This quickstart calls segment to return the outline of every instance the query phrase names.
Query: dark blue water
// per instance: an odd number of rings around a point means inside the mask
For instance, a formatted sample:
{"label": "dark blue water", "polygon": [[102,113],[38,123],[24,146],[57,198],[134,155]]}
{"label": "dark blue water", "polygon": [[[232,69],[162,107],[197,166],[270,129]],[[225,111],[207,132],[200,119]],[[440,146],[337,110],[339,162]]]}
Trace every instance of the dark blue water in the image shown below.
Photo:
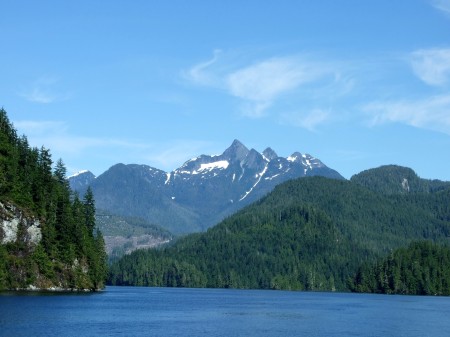
{"label": "dark blue water", "polygon": [[397,336],[450,336],[450,297],[387,296],[379,295],[289,292],[275,291],[155,288],[109,287],[104,292],[95,294],[22,294],[0,293],[0,336],[212,336]]}

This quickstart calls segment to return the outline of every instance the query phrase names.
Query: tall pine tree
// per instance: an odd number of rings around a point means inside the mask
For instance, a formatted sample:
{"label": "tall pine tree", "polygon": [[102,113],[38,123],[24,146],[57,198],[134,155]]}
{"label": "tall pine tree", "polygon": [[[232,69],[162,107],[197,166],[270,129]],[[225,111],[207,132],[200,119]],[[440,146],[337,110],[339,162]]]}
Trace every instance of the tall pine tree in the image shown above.
{"label": "tall pine tree", "polygon": [[[50,152],[47,148],[31,148],[25,136],[18,137],[4,110],[0,108],[0,221],[11,221],[12,217],[17,217],[19,223],[16,241],[4,242],[4,231],[0,226],[0,289],[9,289],[26,288],[31,286],[41,288],[62,287],[68,289],[90,289],[94,290],[102,288],[106,279],[106,257],[104,241],[100,233],[95,233],[95,203],[91,189],[84,197],[82,201],[71,192],[66,176],[67,171],[62,159],[58,160],[53,170]],[[42,237],[39,242],[29,241],[28,226],[33,223],[38,218]]]}

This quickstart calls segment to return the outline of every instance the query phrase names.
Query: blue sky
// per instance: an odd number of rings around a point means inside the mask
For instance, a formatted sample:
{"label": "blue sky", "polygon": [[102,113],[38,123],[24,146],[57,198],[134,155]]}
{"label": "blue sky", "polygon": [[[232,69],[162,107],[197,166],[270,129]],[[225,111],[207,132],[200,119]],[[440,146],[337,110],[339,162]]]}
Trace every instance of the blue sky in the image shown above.
{"label": "blue sky", "polygon": [[86,168],[99,175],[118,162],[145,164],[170,172],[192,157],[202,154],[220,154],[236,139],[261,152],[269,146],[285,157],[296,151],[313,155],[348,178],[363,170],[387,164],[396,164],[411,167],[422,177],[450,180],[450,0],[410,0],[198,1],[40,1],[2,0],[0,4],[0,76],[0,106],[4,107],[19,133],[26,134],[31,145],[50,148],[54,160],[62,158],[70,174]]}

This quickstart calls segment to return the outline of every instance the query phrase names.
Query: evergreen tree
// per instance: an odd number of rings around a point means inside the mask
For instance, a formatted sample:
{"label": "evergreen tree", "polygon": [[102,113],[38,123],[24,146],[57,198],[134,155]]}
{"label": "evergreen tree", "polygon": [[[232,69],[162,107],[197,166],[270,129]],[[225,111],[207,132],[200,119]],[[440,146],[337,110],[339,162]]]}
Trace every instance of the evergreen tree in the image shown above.
{"label": "evergreen tree", "polygon": [[81,203],[77,195],[72,195],[66,176],[66,169],[62,160],[58,160],[52,173],[52,159],[48,149],[30,148],[26,136],[18,137],[4,110],[0,108],[0,203],[0,220],[11,220],[11,209],[25,217],[39,219],[41,228],[42,240],[36,244],[28,242],[27,229],[28,220],[19,222],[17,241],[2,244],[4,231],[0,230],[0,289],[26,288],[30,285],[46,288],[52,286],[60,286],[73,289],[98,289],[103,288],[107,272],[105,246],[101,232],[94,235],[95,219],[95,204],[91,190],[87,194]]}
{"label": "evergreen tree", "polygon": [[358,270],[351,284],[351,289],[356,292],[370,292],[392,294],[427,295],[450,295],[450,248],[446,246],[438,245],[428,241],[412,242],[407,248],[400,248],[394,251],[386,257],[378,261],[372,265],[365,265]]}
{"label": "evergreen tree", "polygon": [[58,159],[56,166],[54,170],[54,175],[58,183],[59,183],[63,186],[67,187],[68,186],[68,182],[66,177],[67,173],[67,170],[62,160],[63,159]]}
{"label": "evergreen tree", "polygon": [[89,233],[93,233],[95,225],[95,205],[94,196],[91,187],[89,186],[84,196],[83,203],[84,201],[85,213],[85,223],[89,232]]}

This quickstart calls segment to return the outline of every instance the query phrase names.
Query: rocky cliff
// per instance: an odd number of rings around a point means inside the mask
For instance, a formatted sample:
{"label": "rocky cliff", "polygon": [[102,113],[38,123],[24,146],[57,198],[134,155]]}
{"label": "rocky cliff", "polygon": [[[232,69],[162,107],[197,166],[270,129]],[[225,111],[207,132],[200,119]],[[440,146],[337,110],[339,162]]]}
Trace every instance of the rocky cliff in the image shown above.
{"label": "rocky cliff", "polygon": [[1,244],[14,243],[20,241],[28,247],[28,250],[33,251],[35,247],[42,240],[42,234],[40,221],[34,217],[23,214],[25,213],[10,203],[0,203],[0,239]]}
{"label": "rocky cliff", "polygon": [[[49,259],[45,253],[42,243],[43,238],[41,225],[41,221],[13,204],[8,202],[0,202],[0,290],[3,285],[7,285],[7,289],[13,290],[52,291],[91,291],[88,279],[89,267],[86,260],[74,259],[71,264],[65,264]],[[8,269],[8,273],[1,272]],[[84,283],[85,287],[78,287]],[[53,268],[56,263],[57,268]]]}

